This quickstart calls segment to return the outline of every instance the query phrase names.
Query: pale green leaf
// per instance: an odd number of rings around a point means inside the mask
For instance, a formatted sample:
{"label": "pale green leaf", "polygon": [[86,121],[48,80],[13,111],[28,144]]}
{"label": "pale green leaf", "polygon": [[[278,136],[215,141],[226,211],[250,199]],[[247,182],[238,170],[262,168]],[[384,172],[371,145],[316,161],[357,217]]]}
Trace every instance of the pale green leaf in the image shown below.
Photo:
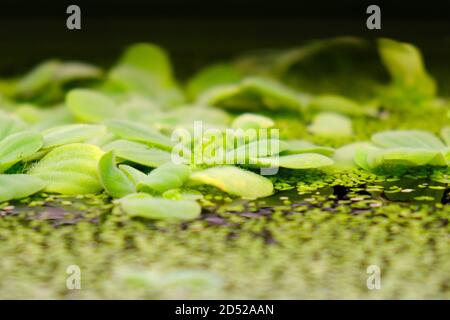
{"label": "pale green leaf", "polygon": [[283,151],[287,149],[287,145],[284,141],[276,139],[260,139],[238,147],[235,149],[231,150],[226,153],[226,159],[227,163],[232,164],[243,164],[248,163],[249,159],[272,156],[278,154]]}
{"label": "pale green leaf", "polygon": [[239,82],[241,80],[242,76],[239,71],[232,66],[228,64],[214,64],[216,65],[209,66],[201,70],[190,79],[187,85],[186,89],[188,94],[190,98],[195,99],[202,93],[208,89],[218,85],[231,84]]}
{"label": "pale green leaf", "polygon": [[20,118],[0,110],[0,140],[12,134],[17,132],[22,131],[26,128],[26,124]]}
{"label": "pale green leaf", "polygon": [[127,48],[119,60],[119,65],[124,65],[133,67],[152,75],[157,80],[160,85],[167,86],[171,86],[173,83],[172,67],[167,53],[162,48],[150,43],[137,43]]}
{"label": "pale green leaf", "polygon": [[436,84],[426,71],[420,51],[413,45],[396,41],[389,39],[378,39],[378,47],[381,58],[384,64],[388,70],[393,80],[394,85],[404,88],[412,88],[419,93],[427,97],[431,97],[435,95],[436,91]]}
{"label": "pale green leaf", "polygon": [[36,193],[41,190],[45,187],[45,182],[38,178],[27,174],[0,174],[0,202],[3,202],[15,199],[18,199],[26,197]]}
{"label": "pale green leaf", "polygon": [[114,153],[113,151],[109,151],[102,156],[99,161],[99,173],[100,181],[103,187],[108,194],[115,198],[120,198],[128,194],[136,193],[136,189],[134,184],[128,177],[125,173],[117,168]]}
{"label": "pale green leaf", "polygon": [[43,158],[30,170],[30,174],[39,177],[47,183],[45,191],[66,194],[87,194],[99,192],[102,188],[98,175],[98,163],[103,153],[98,147],[92,145],[77,143],[57,147],[52,150]]}
{"label": "pale green leaf", "polygon": [[267,117],[261,115],[249,113],[244,113],[235,118],[231,126],[234,128],[249,129],[264,129],[273,127],[275,123],[274,122],[273,120]]}
{"label": "pale green leaf", "polygon": [[190,180],[196,183],[211,185],[224,191],[230,194],[239,196],[243,198],[253,199],[268,196],[273,193],[273,186],[270,180],[255,173],[232,166],[224,166],[220,167],[215,167],[191,173]]}
{"label": "pale green leaf", "polygon": [[125,164],[121,164],[118,166],[120,170],[122,170],[133,183],[136,186],[143,180],[147,177],[147,175],[141,171],[131,166]]}
{"label": "pale green leaf", "polygon": [[373,152],[368,154],[367,162],[371,169],[383,166],[422,166],[426,165],[437,166],[446,166],[447,162],[442,152],[437,150],[414,148],[394,148],[390,149],[385,149],[378,152]]}
{"label": "pale green leaf", "polygon": [[66,102],[67,106],[74,116],[83,121],[90,122],[94,122],[94,123],[103,121],[107,119],[123,117],[122,111],[116,107],[115,102],[107,96],[99,92],[88,89],[73,89],[66,96]]}
{"label": "pale green leaf", "polygon": [[105,125],[107,126],[108,130],[118,137],[123,139],[135,141],[153,145],[164,149],[171,150],[173,143],[170,138],[165,136],[149,126],[125,120],[109,120],[105,121]]}
{"label": "pale green leaf", "polygon": [[335,150],[333,157],[334,162],[336,167],[343,169],[348,169],[353,168],[358,166],[355,160],[356,153],[359,148],[369,147],[372,145],[367,142],[355,142],[341,147]]}
{"label": "pale green leaf", "polygon": [[8,136],[0,141],[0,172],[3,172],[18,162],[34,154],[42,147],[43,143],[41,134],[33,132],[26,131],[24,132],[19,132]]}
{"label": "pale green leaf", "polygon": [[284,140],[285,143],[287,147],[286,150],[282,151],[281,154],[284,155],[288,154],[311,153],[317,153],[322,154],[326,156],[329,156],[333,154],[334,150],[333,148],[321,146],[316,145],[308,141],[302,140]]}
{"label": "pale green leaf", "polygon": [[179,188],[188,180],[191,173],[191,169],[187,166],[179,164],[166,163],[153,170],[145,177],[140,180],[138,184],[138,191],[145,191],[149,189],[154,192],[162,193],[170,189]]}
{"label": "pale green leaf", "polygon": [[356,115],[354,116],[363,115],[369,115],[373,114],[373,110],[366,107],[348,98],[342,96],[336,95],[320,95],[312,98],[308,106],[313,109],[316,109],[322,111],[333,112],[340,113],[348,115]]}
{"label": "pale green leaf", "polygon": [[16,89],[18,95],[25,97],[30,97],[38,93],[50,85],[60,65],[60,62],[53,60],[42,62],[28,73],[22,77],[19,82]]}
{"label": "pale green leaf", "polygon": [[150,167],[157,167],[163,164],[171,161],[171,153],[157,148],[151,147],[141,143],[125,140],[116,140],[102,147],[104,151],[108,151],[113,150],[117,157]]}
{"label": "pale green leaf", "polygon": [[312,124],[308,127],[309,131],[316,135],[324,136],[329,137],[341,137],[350,136],[353,134],[352,123],[350,119],[342,115],[335,113],[327,112],[323,112],[316,115],[313,120]]}
{"label": "pale green leaf", "polygon": [[132,217],[137,217],[155,220],[191,220],[199,217],[201,211],[201,207],[196,201],[188,200],[171,200],[163,198],[147,196],[148,197],[128,197],[118,200],[125,213]]}
{"label": "pale green leaf", "polygon": [[256,163],[260,165],[274,168],[281,167],[292,169],[310,169],[324,167],[332,165],[334,163],[333,160],[323,155],[315,153],[303,153],[299,154],[295,154],[262,158],[255,159]]}
{"label": "pale green leaf", "polygon": [[250,77],[243,80],[238,84],[234,85],[224,85],[214,87],[204,93],[199,97],[198,101],[202,104],[217,106],[225,108],[245,110],[258,110],[262,107],[273,110],[284,109],[299,111],[303,106],[302,100],[296,92],[288,87],[272,79],[255,77]]}
{"label": "pale green leaf", "polygon": [[100,125],[74,124],[67,125],[59,126],[42,131],[44,143],[43,148],[50,148],[66,144],[82,142],[92,139],[101,135],[105,133],[105,127]]}
{"label": "pale green leaf", "polygon": [[446,147],[437,137],[430,133],[425,131],[413,130],[397,130],[395,131],[386,131],[377,133],[372,136],[372,140],[375,145],[385,148],[413,148],[436,149],[440,149]]}

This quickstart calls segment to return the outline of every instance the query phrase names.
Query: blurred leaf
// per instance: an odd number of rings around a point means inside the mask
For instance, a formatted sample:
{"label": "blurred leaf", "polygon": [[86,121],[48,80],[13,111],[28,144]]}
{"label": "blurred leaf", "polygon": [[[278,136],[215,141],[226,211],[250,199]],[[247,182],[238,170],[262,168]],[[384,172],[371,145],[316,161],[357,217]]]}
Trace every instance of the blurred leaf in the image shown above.
{"label": "blurred leaf", "polygon": [[318,146],[308,141],[302,140],[284,140],[285,144],[286,142],[287,149],[281,152],[282,155],[290,154],[309,153],[317,153],[322,154],[326,156],[329,156],[333,154],[334,150],[333,148],[321,146]]}
{"label": "blurred leaf", "polygon": [[330,137],[339,137],[350,136],[353,134],[352,123],[350,119],[342,115],[334,113],[327,112],[323,112],[316,115],[313,120],[312,124],[308,127],[309,131],[315,135]]}
{"label": "blurred leaf", "polygon": [[245,113],[240,115],[234,119],[231,126],[234,128],[249,129],[262,129],[269,128],[273,127],[275,123],[274,122],[273,120],[267,117],[261,115],[249,113]]}
{"label": "blurred leaf", "polygon": [[441,149],[445,147],[445,146],[437,137],[430,133],[426,131],[414,130],[396,130],[392,131],[386,131],[377,133],[372,136],[372,142],[378,146],[385,148],[413,148],[436,149]]}
{"label": "blurred leaf", "polygon": [[4,202],[10,200],[24,198],[36,193],[45,187],[45,183],[37,177],[25,174],[0,174],[0,202]]}
{"label": "blurred leaf", "polygon": [[13,115],[7,113],[1,110],[0,111],[0,140],[1,140],[10,135],[17,132],[22,131],[26,128],[26,124],[19,118]]}
{"label": "blurred leaf", "polygon": [[390,74],[393,82],[393,86],[398,88],[401,90],[408,90],[407,92],[414,95],[427,98],[434,97],[436,93],[436,85],[434,81],[426,71],[420,51],[413,45],[383,38],[378,40],[378,48],[383,62]]}
{"label": "blurred leaf", "polygon": [[125,213],[132,217],[137,217],[155,220],[191,220],[197,218],[201,212],[201,207],[196,201],[188,200],[172,200],[156,197],[148,196],[146,197],[136,198],[128,197],[120,199],[119,202]]}
{"label": "blurred leaf", "polygon": [[262,158],[258,158],[256,162],[260,165],[274,168],[281,167],[292,169],[307,169],[318,168],[332,165],[334,163],[333,160],[323,155],[314,153],[303,153],[299,154],[295,154]]}
{"label": "blurred leaf", "polygon": [[86,89],[74,89],[69,92],[66,97],[66,104],[70,111],[79,119],[83,121],[96,123],[101,122],[107,119],[116,118],[124,118],[123,111],[120,109],[116,108],[115,102],[107,96],[97,91]]}
{"label": "blurred leaf", "polygon": [[443,127],[441,131],[441,135],[444,141],[447,145],[448,146],[450,147],[450,127]]}
{"label": "blurred leaf", "polygon": [[193,99],[197,98],[199,95],[208,89],[218,85],[231,84],[237,83],[241,80],[242,76],[238,70],[232,66],[228,64],[216,64],[207,67],[201,70],[192,77],[188,82],[186,90],[189,97]]}
{"label": "blurred leaf", "polygon": [[242,80],[239,84],[233,85],[224,85],[214,87],[207,91],[198,98],[198,103],[232,109],[247,110],[259,110],[264,107],[271,110],[286,109],[297,111],[301,110],[304,104],[301,98],[295,91],[272,79],[255,77],[249,77]]}

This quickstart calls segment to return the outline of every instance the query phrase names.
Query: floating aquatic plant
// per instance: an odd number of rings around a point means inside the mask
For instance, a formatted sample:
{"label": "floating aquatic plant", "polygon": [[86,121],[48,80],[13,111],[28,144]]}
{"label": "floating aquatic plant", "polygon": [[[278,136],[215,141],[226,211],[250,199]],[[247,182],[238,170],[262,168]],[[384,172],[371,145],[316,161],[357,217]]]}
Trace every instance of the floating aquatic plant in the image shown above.
{"label": "floating aquatic plant", "polygon": [[[368,99],[362,100],[334,92],[317,94],[300,89],[287,80],[293,72],[298,72],[296,65],[321,52],[339,47],[361,47],[364,42],[354,38],[341,38],[309,44],[305,47],[208,66],[182,84],[175,78],[168,53],[157,45],[142,43],[130,46],[106,74],[100,68],[76,62],[46,61],[20,78],[0,85],[0,185],[0,201],[19,199],[41,191],[71,195],[106,192],[110,197],[118,199],[116,203],[128,216],[152,219],[194,219],[202,212],[198,200],[203,198],[201,191],[205,186],[240,198],[253,199],[268,197],[283,185],[276,177],[278,169],[305,174],[316,169],[353,170],[357,168],[370,172],[396,172],[399,167],[414,168],[428,166],[435,168],[433,175],[435,181],[448,181],[447,173],[450,160],[450,130],[448,126],[441,130],[441,139],[425,130],[400,130],[377,132],[371,126],[387,121],[394,128],[389,119],[390,114],[377,108],[381,106],[391,110],[409,103],[424,106],[423,101],[433,103],[433,110],[446,113],[445,103],[436,100],[436,84],[426,70],[421,54],[415,46],[382,38],[377,42],[381,60],[392,78],[389,84],[378,84]],[[343,146],[341,141],[356,141],[366,120],[370,129],[362,135],[374,132],[371,142],[356,142]],[[190,139],[175,141],[177,129]],[[286,118],[293,124],[295,134],[283,125]],[[199,122],[208,133],[196,136]],[[273,178],[262,176],[272,169]],[[328,170],[322,174],[332,180]],[[322,146],[319,141],[333,142]]]}

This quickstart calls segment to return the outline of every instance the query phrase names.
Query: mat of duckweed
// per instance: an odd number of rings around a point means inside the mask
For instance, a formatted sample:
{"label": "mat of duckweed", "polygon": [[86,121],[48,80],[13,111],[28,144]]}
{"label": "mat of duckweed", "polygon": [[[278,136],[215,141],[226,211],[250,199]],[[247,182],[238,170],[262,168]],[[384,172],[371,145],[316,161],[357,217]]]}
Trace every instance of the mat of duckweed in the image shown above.
{"label": "mat of duckweed", "polygon": [[[258,100],[256,110],[252,99],[250,123],[263,126],[271,119],[270,127],[279,128],[281,138],[287,142],[300,139],[310,142],[286,151],[299,156],[286,167],[281,167],[276,175],[265,177],[273,187],[272,195],[246,197],[249,191],[230,188],[227,183],[201,183],[187,186],[152,184],[152,180],[134,181],[128,173],[142,171],[147,178],[148,167],[123,153],[114,161],[114,156],[120,149],[102,147],[114,144],[114,139],[64,133],[62,139],[50,128],[80,122],[93,123],[93,136],[100,134],[95,126],[104,124],[105,113],[90,114],[88,109],[70,108],[76,119],[68,119],[56,111],[53,118],[48,115],[49,106],[60,103],[68,90],[81,84],[71,84],[70,88],[47,85],[45,78],[36,86],[29,76],[18,82],[0,82],[0,92],[4,97],[4,109],[43,132],[44,147],[36,148],[35,154],[13,161],[0,159],[4,179],[15,174],[44,180],[38,192],[8,192],[5,184],[1,190],[0,224],[0,298],[53,298],[74,299],[99,298],[138,299],[185,298],[226,299],[395,298],[450,298],[450,259],[449,232],[450,194],[448,173],[449,107],[447,98],[439,97],[414,48],[387,42],[394,61],[386,63],[393,81],[374,93],[367,93],[378,85],[361,81],[355,82],[356,90],[340,79],[343,74],[311,83],[293,73],[279,81],[299,90],[300,113],[292,107],[292,99],[279,92],[281,104],[275,108],[276,97]],[[73,185],[52,185],[41,171],[51,153],[68,144],[79,142],[97,146],[105,152],[100,161],[99,170],[101,190],[95,194],[66,191],[73,187],[79,192],[84,186],[65,171],[59,172],[61,181],[69,180]],[[160,213],[156,218],[148,208],[142,212],[123,205],[127,201],[157,199],[200,203],[202,213],[166,220]],[[197,81],[187,82],[187,96],[206,90],[206,101],[217,93],[217,87],[208,92],[201,84],[205,81],[220,85],[223,78],[227,84],[236,82],[234,70],[222,65]],[[170,87],[169,94],[144,96],[148,88],[134,83],[142,80],[142,74],[135,78],[117,70],[106,76],[124,81],[127,95],[133,90],[146,100],[145,108],[149,108],[148,102],[164,105],[169,99],[179,99]],[[139,108],[134,107],[130,120],[147,123],[164,133],[176,116],[139,119]],[[306,52],[304,48],[282,53],[275,61],[275,75],[287,67],[296,52]],[[142,142],[142,133],[128,123],[125,131],[113,131],[119,138]],[[240,60],[241,72],[260,75],[258,58]],[[381,272],[381,289],[369,290],[367,281],[372,274],[368,266],[377,266]],[[80,271],[81,290],[69,290],[74,268]],[[406,54],[410,65],[419,64],[410,75],[396,54]],[[317,153],[316,160],[327,161],[325,165],[312,165],[300,155]],[[223,100],[220,107],[226,109],[232,118],[240,119],[241,110],[229,110]],[[214,123],[216,114],[203,110],[201,120]],[[154,145],[165,141],[153,133],[143,132]],[[313,43],[307,50],[328,47],[329,42]],[[208,171],[209,166],[192,166],[192,173]],[[83,82],[84,86],[106,93],[112,88],[99,88]],[[370,142],[374,145],[353,147],[352,142]],[[78,68],[71,67],[58,74],[69,75]],[[334,95],[331,100],[319,95],[331,91]],[[331,122],[324,117],[323,112],[333,112]],[[245,165],[238,166],[255,173],[259,171]],[[274,88],[263,86],[262,96]],[[298,87],[309,90],[307,96]],[[444,142],[435,140],[440,134]],[[114,96],[119,88],[113,86]],[[269,155],[257,155],[264,159]]]}

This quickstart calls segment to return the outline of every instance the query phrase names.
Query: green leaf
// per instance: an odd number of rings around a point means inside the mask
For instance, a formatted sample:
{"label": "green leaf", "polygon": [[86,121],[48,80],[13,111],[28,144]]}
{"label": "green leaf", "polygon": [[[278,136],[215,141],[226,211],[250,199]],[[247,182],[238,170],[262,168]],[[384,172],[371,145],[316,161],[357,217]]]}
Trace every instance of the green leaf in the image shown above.
{"label": "green leaf", "polygon": [[138,184],[138,191],[144,191],[148,189],[158,193],[162,193],[170,189],[179,188],[188,180],[191,173],[191,169],[187,166],[179,164],[166,163],[153,170],[146,176],[141,179]]}
{"label": "green leaf", "polygon": [[118,166],[120,170],[122,170],[133,183],[136,186],[144,179],[148,176],[147,175],[141,171],[131,166],[125,164],[121,164]]}
{"label": "green leaf", "polygon": [[152,75],[157,80],[159,84],[165,86],[165,87],[173,85],[173,80],[171,64],[167,53],[161,48],[153,44],[147,43],[138,43],[127,48],[120,59],[118,64],[136,68],[147,73]]}
{"label": "green leaf", "polygon": [[414,148],[393,148],[391,149],[385,149],[378,152],[373,152],[368,154],[367,162],[370,168],[375,168],[383,166],[422,166],[426,165],[439,166],[446,166],[447,162],[442,152],[437,150]]}
{"label": "green leaf", "polygon": [[172,200],[156,197],[147,196],[138,198],[128,197],[118,200],[125,213],[132,217],[137,217],[155,220],[191,220],[197,218],[201,212],[201,207],[196,201],[188,200]]}
{"label": "green leaf", "polygon": [[318,168],[332,165],[334,163],[333,160],[323,155],[314,153],[303,153],[299,154],[296,154],[255,159],[259,165],[266,166],[274,168],[278,167],[282,167],[292,169],[307,169]]}
{"label": "green leaf", "polygon": [[448,147],[450,147],[450,127],[443,127],[441,131],[441,135],[443,139],[444,140]]}
{"label": "green leaf", "polygon": [[107,126],[108,130],[118,137],[123,139],[135,141],[153,145],[167,150],[171,150],[173,143],[170,138],[165,136],[154,129],[148,126],[130,121],[116,119],[118,120],[109,120],[105,121],[105,125]]}
{"label": "green leaf", "polygon": [[202,93],[208,89],[218,85],[232,84],[240,81],[242,77],[239,71],[232,66],[228,64],[214,64],[216,65],[209,66],[201,70],[190,79],[187,85],[186,89],[188,94],[190,98],[195,99]]}
{"label": "green leaf", "polygon": [[211,185],[224,191],[230,194],[239,196],[243,198],[253,199],[268,196],[273,193],[273,186],[270,180],[255,173],[232,166],[223,166],[221,167],[215,167],[192,173],[190,179],[195,183]]}
{"label": "green leaf", "polygon": [[281,152],[287,149],[287,145],[284,141],[276,139],[260,139],[238,147],[238,148],[228,151],[226,155],[226,159],[227,163],[239,164],[243,164],[248,163],[249,159],[264,157],[272,156]]}
{"label": "green leaf", "polygon": [[0,172],[3,172],[18,162],[34,154],[42,147],[43,143],[41,134],[33,132],[20,132],[11,135],[0,141]]}
{"label": "green leaf", "polygon": [[397,130],[395,131],[388,131],[377,133],[372,136],[372,140],[375,145],[385,148],[413,148],[436,149],[440,149],[446,147],[437,137],[430,133],[425,131],[413,130]]}
{"label": "green leaf", "polygon": [[104,151],[108,151],[113,150],[117,156],[123,159],[136,163],[150,167],[157,167],[163,164],[171,161],[171,153],[157,148],[151,147],[141,143],[125,140],[116,140],[102,147]]}
{"label": "green leaf", "polygon": [[333,112],[340,113],[352,116],[353,115],[357,116],[364,115],[373,115],[373,110],[367,108],[352,100],[342,96],[336,95],[320,95],[312,98],[309,105],[310,108],[322,111]]}
{"label": "green leaf", "polygon": [[399,42],[388,39],[378,39],[378,47],[381,58],[384,64],[388,70],[392,78],[394,85],[403,88],[411,88],[421,95],[428,97],[433,97],[436,92],[436,85],[433,79],[427,73],[419,50],[411,44]]}
{"label": "green leaf", "polygon": [[30,175],[24,174],[0,174],[0,202],[4,202],[10,200],[24,198],[36,193],[41,190],[45,187],[45,182],[38,178]]}
{"label": "green leaf", "polygon": [[93,90],[85,89],[73,89],[66,95],[66,104],[70,111],[79,119],[86,122],[92,122],[94,123],[101,122],[107,119],[124,117],[120,109],[116,108],[115,102],[107,96]]}
{"label": "green leaf", "polygon": [[95,66],[81,62],[77,62],[73,61],[74,62],[69,62],[61,63],[57,69],[54,78],[54,80],[60,83],[66,83],[74,80],[89,79],[96,79],[101,77],[103,73],[101,69]]}
{"label": "green leaf", "polygon": [[43,148],[50,148],[66,144],[82,142],[92,139],[101,135],[105,133],[105,127],[100,125],[74,124],[68,124],[70,125],[57,126],[43,131],[43,137],[44,143]]}
{"label": "green leaf", "polygon": [[115,198],[120,198],[126,195],[131,194],[136,192],[135,186],[125,173],[117,168],[114,153],[113,151],[109,151],[102,156],[99,161],[99,173],[100,181],[103,187],[108,194]]}
{"label": "green leaf", "polygon": [[352,123],[350,119],[344,116],[339,114],[326,112],[322,112],[315,116],[312,123],[309,127],[309,131],[316,135],[324,136],[329,137],[336,137],[351,136],[353,133],[352,127]]}
{"label": "green leaf", "polygon": [[325,156],[329,156],[333,154],[334,150],[333,148],[321,146],[318,146],[308,141],[302,140],[284,140],[285,143],[287,147],[286,150],[283,151],[279,154],[284,155],[290,154],[309,153],[317,153],[325,155]]}
{"label": "green leaf", "polygon": [[302,100],[296,92],[273,79],[253,77],[243,79],[240,84],[234,85],[225,85],[213,87],[200,96],[198,100],[200,104],[204,104],[226,108],[244,110],[258,110],[262,107],[272,110],[285,109],[297,111],[301,110],[303,106]]}
{"label": "green leaf", "polygon": [[1,140],[10,135],[24,130],[26,128],[26,124],[19,118],[13,115],[7,113],[1,110],[0,111],[0,140]]}
{"label": "green leaf", "polygon": [[87,194],[99,192],[102,188],[98,175],[98,163],[103,153],[98,147],[92,145],[77,143],[57,147],[52,150],[43,158],[30,170],[30,174],[39,177],[47,183],[45,191],[66,194]]}
{"label": "green leaf", "polygon": [[372,145],[367,142],[355,142],[341,147],[336,150],[333,156],[333,158],[336,167],[343,169],[348,169],[353,168],[358,166],[355,160],[356,153],[359,148],[368,147]]}
{"label": "green leaf", "polygon": [[249,129],[261,129],[269,128],[273,127],[275,123],[274,122],[273,120],[267,117],[261,115],[249,113],[244,113],[235,118],[232,124],[233,129],[234,128]]}
{"label": "green leaf", "polygon": [[50,60],[42,63],[37,66],[24,76],[22,78],[17,85],[16,91],[19,96],[27,97],[31,97],[43,90],[50,85],[60,65],[60,62],[54,60]]}
{"label": "green leaf", "polygon": [[184,102],[183,92],[179,88],[173,84],[172,86],[168,87],[159,82],[159,79],[152,74],[140,69],[130,66],[124,65],[120,65],[111,70],[109,74],[109,80],[118,88],[114,91],[121,91],[127,93],[135,93],[144,96],[153,98],[159,103],[165,106],[173,106],[178,105]]}
{"label": "green leaf", "polygon": [[354,159],[355,164],[359,167],[362,168],[367,171],[371,171],[371,167],[368,162],[369,157],[373,157],[376,153],[380,152],[380,149],[368,143],[369,144],[360,145],[356,146],[355,150]]}

